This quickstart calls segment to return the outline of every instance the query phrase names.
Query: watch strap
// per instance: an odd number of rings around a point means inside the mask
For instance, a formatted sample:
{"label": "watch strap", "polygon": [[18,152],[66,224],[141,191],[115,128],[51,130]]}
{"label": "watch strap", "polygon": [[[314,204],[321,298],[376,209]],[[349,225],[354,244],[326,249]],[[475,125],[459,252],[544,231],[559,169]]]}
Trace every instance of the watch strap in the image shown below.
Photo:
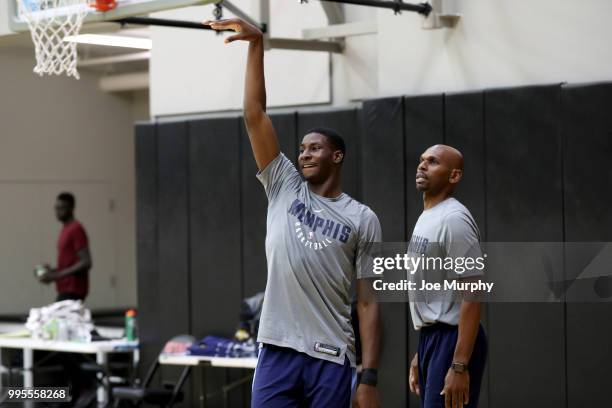
{"label": "watch strap", "polygon": [[377,369],[366,368],[362,370],[360,379],[360,383],[372,386],[377,386],[378,379],[377,376]]}
{"label": "watch strap", "polygon": [[460,362],[452,362],[451,367],[456,373],[463,373],[468,371],[468,367],[467,364]]}

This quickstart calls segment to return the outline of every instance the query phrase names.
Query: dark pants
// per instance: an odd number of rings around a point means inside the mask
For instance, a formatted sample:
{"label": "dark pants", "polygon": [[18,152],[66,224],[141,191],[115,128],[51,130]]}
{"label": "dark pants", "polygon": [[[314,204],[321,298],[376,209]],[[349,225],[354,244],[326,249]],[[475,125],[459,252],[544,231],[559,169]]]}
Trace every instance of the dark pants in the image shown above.
{"label": "dark pants", "polygon": [[[458,327],[441,323],[420,329],[420,338],[418,350],[419,378],[419,384],[421,392],[421,407],[426,408],[445,408],[444,396],[439,394],[444,387],[445,377],[452,363],[458,334]],[[487,351],[487,339],[482,327],[480,325],[471,358],[468,365],[469,379],[469,403],[463,408],[476,408],[478,404],[479,393],[485,366]]]}
{"label": "dark pants", "polygon": [[312,357],[306,354],[287,348],[265,345],[260,352],[253,382],[252,402],[250,407],[254,408],[333,407],[349,408],[351,399],[351,383],[353,371],[347,357],[343,365]]}

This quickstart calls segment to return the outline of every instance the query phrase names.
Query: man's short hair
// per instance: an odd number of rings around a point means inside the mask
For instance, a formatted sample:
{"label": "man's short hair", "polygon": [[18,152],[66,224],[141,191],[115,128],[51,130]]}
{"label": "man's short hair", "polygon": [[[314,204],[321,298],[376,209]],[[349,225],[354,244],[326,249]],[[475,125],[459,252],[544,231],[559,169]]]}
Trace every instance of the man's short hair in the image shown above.
{"label": "man's short hair", "polygon": [[74,208],[76,202],[75,197],[72,193],[66,192],[61,192],[57,197],[57,199],[66,203],[72,208]]}
{"label": "man's short hair", "polygon": [[333,149],[342,151],[343,155],[343,160],[346,153],[346,148],[345,143],[343,139],[339,134],[339,133],[332,129],[324,127],[318,127],[310,129],[305,134],[317,133],[325,136],[331,144]]}

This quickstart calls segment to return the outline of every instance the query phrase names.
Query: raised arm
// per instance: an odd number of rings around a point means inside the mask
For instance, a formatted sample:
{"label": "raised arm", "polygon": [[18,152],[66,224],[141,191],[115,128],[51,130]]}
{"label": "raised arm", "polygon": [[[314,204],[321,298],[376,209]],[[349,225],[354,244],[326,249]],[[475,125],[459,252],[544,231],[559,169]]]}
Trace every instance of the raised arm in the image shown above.
{"label": "raised arm", "polygon": [[266,97],[264,67],[264,57],[263,36],[260,29],[240,19],[230,19],[203,23],[216,30],[231,30],[238,33],[225,39],[226,44],[237,40],[241,40],[249,42],[243,106],[245,122],[254,156],[258,169],[263,170],[281,152],[275,130],[269,117],[266,113]]}

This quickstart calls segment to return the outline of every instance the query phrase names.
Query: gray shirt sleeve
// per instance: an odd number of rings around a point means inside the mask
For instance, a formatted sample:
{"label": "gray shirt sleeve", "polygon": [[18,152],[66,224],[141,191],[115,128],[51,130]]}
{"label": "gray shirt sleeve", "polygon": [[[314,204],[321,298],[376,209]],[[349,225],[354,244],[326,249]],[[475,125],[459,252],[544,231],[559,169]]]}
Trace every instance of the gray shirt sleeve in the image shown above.
{"label": "gray shirt sleeve", "polygon": [[284,191],[297,188],[301,182],[301,177],[297,170],[291,161],[281,152],[274,160],[267,165],[264,169],[257,173],[257,177],[264,187],[269,202],[272,202]]}
{"label": "gray shirt sleeve", "polygon": [[373,273],[373,257],[374,243],[382,241],[382,233],[379,221],[375,213],[371,210],[367,209],[361,219],[355,262],[356,278],[360,279],[377,277],[381,276]]}
{"label": "gray shirt sleeve", "polygon": [[485,270],[478,268],[472,260],[482,257],[482,252],[480,246],[480,237],[478,229],[473,219],[467,214],[461,211],[454,211],[445,216],[442,223],[441,238],[445,252],[445,256],[455,260],[455,273],[452,274],[454,278],[464,278],[483,275]]}

